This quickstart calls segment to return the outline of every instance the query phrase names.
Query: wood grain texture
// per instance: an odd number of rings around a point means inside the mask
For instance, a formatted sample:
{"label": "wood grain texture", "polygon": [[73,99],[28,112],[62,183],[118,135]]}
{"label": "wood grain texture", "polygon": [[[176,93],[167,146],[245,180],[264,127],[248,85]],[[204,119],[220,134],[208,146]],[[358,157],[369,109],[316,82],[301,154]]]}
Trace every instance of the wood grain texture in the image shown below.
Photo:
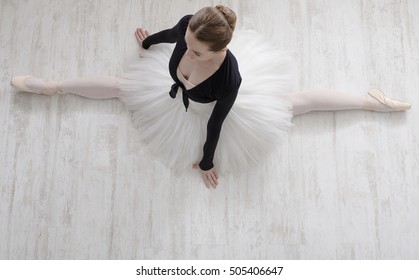
{"label": "wood grain texture", "polygon": [[127,61],[137,58],[139,50],[133,34],[135,27],[142,26],[153,32],[173,26],[181,16],[219,2],[182,0],[170,1],[63,1],[41,0],[14,1],[0,0],[0,69],[1,73],[0,116],[0,259],[418,259],[419,254],[419,130],[417,126],[419,97],[419,2],[415,0],[307,0],[221,1],[237,11],[239,28],[254,28],[282,48],[289,50],[297,62],[300,89],[334,88],[362,96],[370,86],[379,87],[393,97],[411,102],[414,107],[407,113],[375,113],[362,111],[316,112],[294,118],[295,125],[286,144],[279,148],[264,165],[240,177],[222,176],[218,190],[206,190],[196,170],[187,170],[182,174],[176,174],[155,160],[138,141],[139,132],[134,128],[128,111],[119,100],[93,100],[71,95],[51,97],[13,92],[8,82],[13,75],[29,74],[52,79],[60,79],[99,74],[120,75]]}

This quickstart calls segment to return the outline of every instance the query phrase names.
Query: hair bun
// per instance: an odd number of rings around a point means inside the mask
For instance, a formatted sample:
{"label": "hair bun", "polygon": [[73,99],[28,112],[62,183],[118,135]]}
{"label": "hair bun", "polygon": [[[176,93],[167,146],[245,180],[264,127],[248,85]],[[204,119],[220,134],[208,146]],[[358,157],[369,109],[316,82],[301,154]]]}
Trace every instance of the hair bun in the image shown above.
{"label": "hair bun", "polygon": [[223,5],[217,5],[215,8],[219,10],[224,16],[229,25],[232,29],[233,30],[235,29],[236,21],[236,14],[229,8]]}

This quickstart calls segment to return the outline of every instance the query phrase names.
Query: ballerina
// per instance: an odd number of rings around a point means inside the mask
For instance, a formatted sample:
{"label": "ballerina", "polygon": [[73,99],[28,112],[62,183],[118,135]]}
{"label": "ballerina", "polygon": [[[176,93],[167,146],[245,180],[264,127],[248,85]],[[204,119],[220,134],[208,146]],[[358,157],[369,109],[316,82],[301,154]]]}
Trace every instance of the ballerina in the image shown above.
{"label": "ballerina", "polygon": [[[260,163],[278,142],[285,137],[292,125],[291,120],[293,116],[313,111],[329,111],[358,109],[385,112],[410,110],[410,104],[387,97],[379,89],[370,89],[365,96],[355,96],[332,90],[320,90],[308,91],[298,94],[292,94],[292,77],[290,69],[290,58],[252,33],[237,33],[234,53],[229,49],[236,23],[236,14],[230,9],[222,5],[203,8],[193,15],[184,16],[174,27],[151,35],[147,30],[139,28],[134,32],[138,42],[145,50],[142,56],[132,64],[129,70],[120,77],[99,76],[55,81],[49,81],[30,76],[14,76],[10,84],[19,91],[50,95],[71,93],[93,99],[120,98],[132,112],[134,120],[141,130],[142,139],[152,151],[174,168],[189,166],[200,170],[207,188],[217,188],[219,175],[215,166],[239,170]],[[176,43],[174,47],[163,43]]]}

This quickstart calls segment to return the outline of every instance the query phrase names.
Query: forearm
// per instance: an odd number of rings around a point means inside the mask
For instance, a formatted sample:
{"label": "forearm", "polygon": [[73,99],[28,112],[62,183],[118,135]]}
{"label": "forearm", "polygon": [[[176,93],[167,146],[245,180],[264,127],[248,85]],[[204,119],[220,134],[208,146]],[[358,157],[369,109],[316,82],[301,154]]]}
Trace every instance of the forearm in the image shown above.
{"label": "forearm", "polygon": [[185,28],[191,15],[187,15],[189,16],[184,16],[173,28],[164,30],[156,33],[147,37],[143,42],[142,44],[143,48],[147,49],[152,45],[162,43],[176,43],[180,35],[180,29]]}
{"label": "forearm", "polygon": [[213,160],[215,152],[219,138],[221,130],[221,124],[214,124],[210,122],[208,123],[207,130],[207,138],[203,148],[203,157],[199,164],[200,169],[203,170],[209,170],[213,168],[214,167]]}
{"label": "forearm", "polygon": [[175,31],[177,30],[171,29],[167,29],[151,35],[146,38],[142,43],[142,45],[144,49],[148,49],[151,45],[162,43],[175,43],[177,40],[178,36],[178,32]]}

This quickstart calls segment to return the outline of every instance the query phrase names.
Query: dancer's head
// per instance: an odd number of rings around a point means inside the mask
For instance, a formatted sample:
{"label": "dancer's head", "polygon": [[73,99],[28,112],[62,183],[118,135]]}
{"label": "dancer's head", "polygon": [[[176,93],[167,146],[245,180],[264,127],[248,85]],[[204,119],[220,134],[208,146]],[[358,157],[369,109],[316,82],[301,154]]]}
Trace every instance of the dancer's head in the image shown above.
{"label": "dancer's head", "polygon": [[188,46],[188,54],[192,57],[198,60],[208,60],[218,52],[225,50],[228,44],[230,43],[236,23],[236,14],[230,9],[222,5],[218,5],[214,7],[206,7],[201,9],[191,18],[185,37],[186,42]]}

